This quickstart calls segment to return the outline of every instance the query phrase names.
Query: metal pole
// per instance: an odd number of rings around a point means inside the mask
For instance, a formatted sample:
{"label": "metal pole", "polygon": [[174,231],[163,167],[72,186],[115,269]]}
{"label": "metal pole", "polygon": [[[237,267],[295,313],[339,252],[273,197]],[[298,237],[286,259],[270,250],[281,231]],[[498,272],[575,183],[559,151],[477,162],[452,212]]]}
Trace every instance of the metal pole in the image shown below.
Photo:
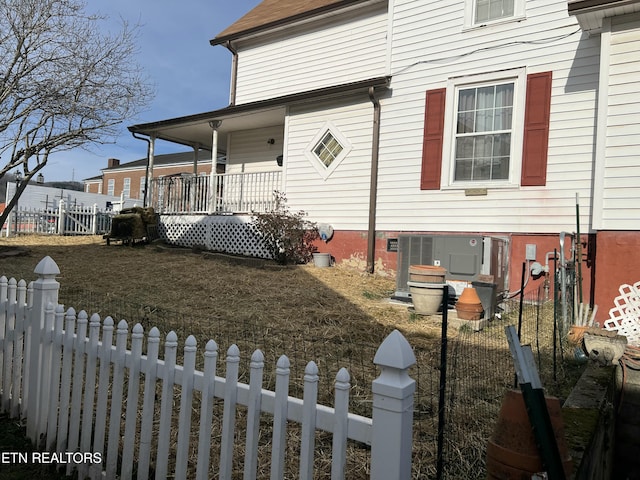
{"label": "metal pole", "polygon": [[443,456],[444,452],[444,445],[445,411],[445,403],[447,371],[447,356],[448,342],[447,338],[448,318],[448,308],[449,298],[448,285],[443,286],[442,317],[441,342],[440,369],[439,402],[438,411],[437,469],[436,473],[437,479],[441,480],[444,474],[443,470],[444,460]]}
{"label": "metal pole", "polygon": [[[522,322],[523,312],[523,303],[525,282],[526,262],[523,262],[523,266],[521,278],[520,291],[519,307],[518,324],[518,329],[517,333],[519,341],[521,341]],[[514,388],[517,388],[518,384],[518,379],[516,374],[514,380]]]}
{"label": "metal pole", "polygon": [[[579,305],[581,306],[583,302],[582,277],[582,247],[581,243],[580,222],[579,195],[580,194],[576,193],[576,219],[577,227],[576,238],[576,248],[577,278],[579,297]],[[574,315],[575,318],[575,312]]]}
{"label": "metal pole", "polygon": [[557,275],[557,249],[554,249],[554,259],[553,282],[553,297],[554,301],[553,305],[554,309],[553,340],[553,378],[555,382],[557,379],[557,340],[558,330],[557,326],[558,322],[558,313],[557,309],[558,303],[558,294],[556,277]]}

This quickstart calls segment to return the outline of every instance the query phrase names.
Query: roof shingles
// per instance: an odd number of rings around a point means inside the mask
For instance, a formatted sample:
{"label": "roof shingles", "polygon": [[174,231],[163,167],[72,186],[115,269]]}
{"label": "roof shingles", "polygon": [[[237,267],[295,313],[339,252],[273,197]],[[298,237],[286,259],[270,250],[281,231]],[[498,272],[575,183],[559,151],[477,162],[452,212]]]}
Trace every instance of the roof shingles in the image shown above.
{"label": "roof shingles", "polygon": [[321,12],[328,9],[337,8],[362,1],[362,0],[263,0],[261,3],[238,20],[217,35],[211,42],[213,44],[220,43],[225,39],[236,37],[244,33],[266,28],[270,25],[279,23],[288,19],[293,19],[307,15],[311,16],[315,12]]}

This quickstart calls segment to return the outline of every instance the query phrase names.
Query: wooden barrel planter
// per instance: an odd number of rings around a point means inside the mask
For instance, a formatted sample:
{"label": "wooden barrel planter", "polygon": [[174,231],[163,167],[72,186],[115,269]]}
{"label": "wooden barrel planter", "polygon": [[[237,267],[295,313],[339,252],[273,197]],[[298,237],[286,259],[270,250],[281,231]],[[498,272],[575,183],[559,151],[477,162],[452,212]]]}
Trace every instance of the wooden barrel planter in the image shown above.
{"label": "wooden barrel planter", "polygon": [[[517,480],[530,479],[533,474],[545,471],[537,446],[521,391],[510,390],[505,393],[497,422],[492,435],[487,445],[486,469],[488,479],[497,480]],[[572,462],[565,437],[559,398],[547,396],[546,401],[548,410],[566,477],[568,478],[572,470]]]}

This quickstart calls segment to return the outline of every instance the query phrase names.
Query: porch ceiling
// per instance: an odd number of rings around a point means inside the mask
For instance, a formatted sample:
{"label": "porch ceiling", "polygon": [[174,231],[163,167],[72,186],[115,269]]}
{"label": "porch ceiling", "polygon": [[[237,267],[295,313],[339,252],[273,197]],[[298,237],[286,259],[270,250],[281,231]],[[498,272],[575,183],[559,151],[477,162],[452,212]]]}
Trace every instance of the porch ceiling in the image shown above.
{"label": "porch ceiling", "polygon": [[229,132],[237,130],[243,130],[276,125],[284,125],[285,106],[281,106],[265,110],[223,115],[215,112],[188,117],[183,117],[176,119],[146,124],[136,125],[129,127],[129,131],[176,143],[191,146],[197,145],[206,150],[210,150],[212,142],[212,128],[208,122],[219,120],[223,121],[218,128],[218,145],[221,152],[226,151],[226,137]]}
{"label": "porch ceiling", "polygon": [[367,92],[371,88],[378,89],[387,89],[392,78],[385,76],[283,96],[239,105],[234,105],[218,110],[144,124],[135,125],[128,127],[130,132],[139,134],[193,147],[198,146],[204,149],[210,149],[212,142],[212,129],[210,122],[221,121],[218,131],[218,139],[219,151],[224,152],[226,148],[226,137],[229,132],[284,124],[287,106],[321,99]]}

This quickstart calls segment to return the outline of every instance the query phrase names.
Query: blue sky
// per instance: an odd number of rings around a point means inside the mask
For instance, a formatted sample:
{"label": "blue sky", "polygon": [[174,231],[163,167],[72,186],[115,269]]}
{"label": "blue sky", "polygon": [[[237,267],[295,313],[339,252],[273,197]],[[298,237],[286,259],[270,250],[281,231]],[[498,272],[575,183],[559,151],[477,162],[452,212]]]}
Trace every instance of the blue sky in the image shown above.
{"label": "blue sky", "polygon": [[[109,157],[118,158],[124,163],[146,157],[146,142],[134,139],[126,128],[130,125],[160,120],[213,110],[227,106],[229,102],[229,84],[231,55],[225,47],[208,45],[211,39],[258,4],[261,0],[110,0],[106,2],[89,1],[87,11],[94,13],[103,13],[116,23],[121,16],[131,24],[141,23],[138,37],[139,49],[137,60],[155,86],[156,97],[146,111],[124,123],[115,144],[89,147],[90,151],[79,149],[53,154],[42,172],[46,181],[82,180],[100,174],[100,169],[105,168]],[[184,147],[177,147],[159,140],[156,145],[156,154],[184,151]]]}

